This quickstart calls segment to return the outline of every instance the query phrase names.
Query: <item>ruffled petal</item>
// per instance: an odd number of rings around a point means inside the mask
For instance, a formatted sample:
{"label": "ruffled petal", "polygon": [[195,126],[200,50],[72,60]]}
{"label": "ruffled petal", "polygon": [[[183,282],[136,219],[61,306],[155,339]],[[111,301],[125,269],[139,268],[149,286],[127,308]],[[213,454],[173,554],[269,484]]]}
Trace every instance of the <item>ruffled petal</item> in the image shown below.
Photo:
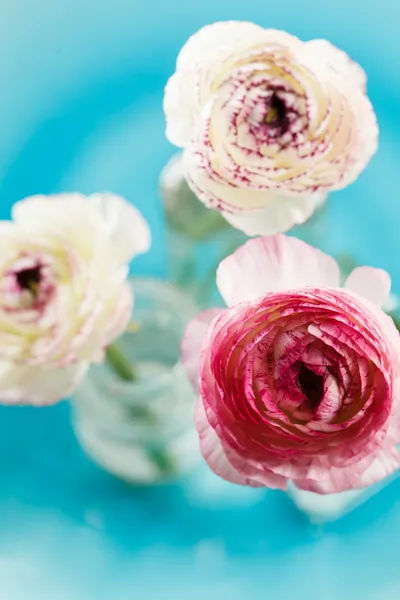
{"label": "ruffled petal", "polygon": [[110,243],[117,263],[129,262],[134,256],[148,251],[151,241],[150,231],[147,223],[139,211],[126,200],[111,193],[100,193],[87,197],[78,193],[65,193],[48,196],[38,195],[26,198],[18,202],[13,206],[12,215],[14,221],[22,231],[32,232],[36,235],[49,234],[53,235],[56,231],[69,241],[72,246],[85,246],[94,254],[98,253],[102,244],[106,241]]}
{"label": "ruffled petal", "polygon": [[267,293],[309,286],[316,287],[338,287],[340,277],[339,268],[335,260],[327,255],[296,238],[279,234],[275,236],[258,238],[249,241],[221,262],[217,271],[217,284],[221,294],[229,306],[240,302],[253,300]]}
{"label": "ruffled petal", "polygon": [[360,88],[364,91],[366,90],[367,78],[365,71],[354,61],[343,51],[336,47],[328,41],[324,39],[315,39],[306,43],[307,50],[312,52],[313,55],[326,64],[336,72],[345,78],[359,85]]}
{"label": "ruffled petal", "polygon": [[366,487],[372,485],[393,474],[400,467],[400,455],[397,449],[394,447],[387,450],[381,450],[377,455],[373,461],[360,476],[358,470],[352,465],[340,468],[332,468],[329,473],[329,479],[321,478],[317,480],[293,480],[294,485],[300,489],[321,494],[339,493],[344,491]]}
{"label": "ruffled petal", "polygon": [[185,44],[178,55],[176,68],[179,71],[192,68],[194,63],[200,63],[210,59],[222,49],[236,44],[245,40],[250,40],[261,33],[264,35],[265,30],[261,27],[251,22],[235,21],[224,21],[214,23],[207,25],[191,36]]}
{"label": "ruffled petal", "polygon": [[87,362],[79,362],[59,368],[43,369],[37,366],[19,366],[2,361],[0,365],[0,403],[14,405],[25,404],[37,406],[51,405],[67,397],[73,393],[86,373],[89,366]]}
{"label": "ruffled petal", "polygon": [[[318,193],[305,197],[295,198],[297,197],[284,196],[271,192],[247,192],[243,190],[243,194],[248,196],[250,193],[263,195],[266,202],[265,208],[253,211],[245,211],[233,213],[223,212],[223,216],[229,223],[249,236],[266,235],[272,235],[289,230],[296,225],[300,225],[309,219],[317,209],[323,204],[328,195],[322,193]],[[229,188],[226,189],[227,196],[229,196]]]}
{"label": "ruffled petal", "polygon": [[146,221],[140,212],[132,205],[124,199],[108,192],[91,195],[87,200],[95,207],[105,222],[107,226],[113,252],[118,262],[123,263],[128,262],[138,255],[148,251],[151,244],[151,236],[149,227]]}
{"label": "ruffled petal", "polygon": [[345,287],[378,306],[382,307],[390,294],[391,284],[391,279],[389,274],[384,270],[371,267],[356,267],[346,280]]}
{"label": "ruffled petal", "polygon": [[182,361],[190,381],[194,389],[198,392],[199,384],[199,376],[198,372],[199,368],[200,352],[204,338],[210,324],[217,316],[221,314],[221,309],[214,308],[206,311],[198,315],[189,323],[182,341]]}
{"label": "ruffled petal", "polygon": [[176,72],[168,81],[166,86],[163,105],[166,121],[166,137],[170,142],[178,147],[185,147],[189,142],[192,134],[194,114],[196,106],[196,100],[195,93],[196,85],[195,81],[196,73],[193,69],[186,72]]}
{"label": "ruffled petal", "polygon": [[202,454],[212,471],[220,477],[230,482],[240,485],[247,485],[253,487],[263,487],[263,485],[239,473],[228,460],[223,450],[221,441],[216,433],[209,423],[201,399],[199,399],[196,406],[195,415],[195,423],[200,439],[200,446]]}

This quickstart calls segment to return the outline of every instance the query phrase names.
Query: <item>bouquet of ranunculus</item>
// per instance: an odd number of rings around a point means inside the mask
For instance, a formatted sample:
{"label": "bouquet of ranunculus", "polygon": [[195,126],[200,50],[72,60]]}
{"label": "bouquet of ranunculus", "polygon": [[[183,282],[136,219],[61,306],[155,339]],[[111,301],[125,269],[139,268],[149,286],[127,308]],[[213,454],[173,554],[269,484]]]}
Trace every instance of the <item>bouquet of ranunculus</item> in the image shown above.
{"label": "bouquet of ranunculus", "polygon": [[[399,466],[400,420],[400,335],[393,319],[386,312],[391,277],[382,269],[343,266],[313,246],[330,231],[308,226],[324,214],[328,193],[343,188],[357,179],[377,149],[378,129],[374,111],[366,93],[366,73],[344,53],[323,39],[303,42],[288,33],[264,28],[251,23],[230,21],[206,26],[188,40],[179,54],[174,73],[166,85],[164,104],[168,139],[182,150],[163,170],[160,181],[173,255],[180,264],[176,281],[189,287],[198,302],[208,309],[190,322],[183,340],[183,363],[198,398],[195,419],[202,454],[214,473],[239,485],[287,489],[288,484],[305,493],[335,494],[368,486],[397,471]],[[193,315],[192,304],[169,285],[145,286],[138,323],[129,325],[133,306],[132,287],[127,284],[129,260],[150,248],[150,235],[146,222],[132,205],[110,193],[88,196],[69,194],[30,197],[16,204],[11,222],[1,222],[3,248],[0,273],[0,401],[11,404],[49,405],[74,391],[92,365],[107,363],[107,375],[100,369],[86,385],[82,438],[101,464],[123,477],[149,483],[178,473],[176,463],[188,458],[188,432],[183,424],[191,398],[181,364],[168,354],[180,343],[182,330]],[[139,376],[126,344],[115,342],[127,328],[140,330],[145,320],[147,328],[137,340],[136,353],[142,357],[139,378],[145,372],[146,386],[131,387]],[[217,288],[227,307],[210,308],[216,273]],[[313,244],[283,234],[296,225],[302,225],[299,235]]]}

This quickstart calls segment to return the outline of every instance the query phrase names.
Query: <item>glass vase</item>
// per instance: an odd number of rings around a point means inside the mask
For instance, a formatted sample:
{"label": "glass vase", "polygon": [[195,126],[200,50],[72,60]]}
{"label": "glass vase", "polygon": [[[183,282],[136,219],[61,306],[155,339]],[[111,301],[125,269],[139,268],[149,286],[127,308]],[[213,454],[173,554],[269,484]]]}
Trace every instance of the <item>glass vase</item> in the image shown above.
{"label": "glass vase", "polygon": [[321,495],[311,492],[300,490],[292,486],[288,489],[288,493],[291,498],[298,509],[308,517],[311,522],[318,524],[322,524],[337,520],[347,515],[363,504],[372,497],[381,492],[398,476],[398,472],[384,479],[378,483],[365,488],[347,491],[335,494]]}
{"label": "glass vase", "polygon": [[[176,285],[187,290],[202,308],[224,305],[217,290],[215,279],[216,270],[220,262],[249,239],[246,235],[229,224],[218,211],[207,209],[191,190],[186,182],[182,167],[181,152],[172,157],[163,170],[160,177],[160,190],[167,227],[168,277]],[[293,229],[293,234],[310,244],[319,247],[327,235],[326,202],[320,207],[309,221]]]}
{"label": "glass vase", "polygon": [[169,283],[153,279],[131,279],[135,300],[131,327],[116,343],[117,350],[134,367],[135,381],[127,381],[121,378],[107,361],[99,365],[93,366],[72,400],[74,425],[77,436],[83,448],[101,467],[132,484],[143,485],[160,483],[175,479],[192,469],[199,459],[198,441],[193,422],[195,397],[180,361],[180,344],[186,325],[198,310],[188,297]]}

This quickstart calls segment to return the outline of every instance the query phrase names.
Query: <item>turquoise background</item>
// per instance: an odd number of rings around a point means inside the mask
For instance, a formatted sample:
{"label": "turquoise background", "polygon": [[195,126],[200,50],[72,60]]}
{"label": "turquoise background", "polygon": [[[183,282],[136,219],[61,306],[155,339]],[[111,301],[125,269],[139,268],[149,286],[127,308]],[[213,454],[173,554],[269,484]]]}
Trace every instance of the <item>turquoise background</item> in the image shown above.
{"label": "turquoise background", "polygon": [[[154,242],[151,252],[134,263],[135,273],[165,274],[163,221],[157,196],[157,175],[174,149],[165,141],[162,108],[163,85],[173,70],[177,52],[189,34],[208,22],[227,18],[254,20],[266,26],[286,29],[304,39],[325,37],[348,52],[368,71],[370,96],[376,108],[381,131],[380,150],[356,185],[332,196],[329,206],[331,229],[322,246],[329,251],[348,250],[365,263],[390,270],[396,292],[400,292],[399,230],[400,134],[400,5],[398,0],[285,0],[279,2],[226,0],[194,2],[179,0],[0,0],[0,184],[1,216],[8,217],[12,203],[28,194],[75,190],[87,192],[109,189],[122,194],[138,205],[152,225]],[[134,491],[101,471],[82,453],[71,430],[68,404],[42,410],[2,408],[0,418],[0,600],[145,600],[161,599],[254,600],[270,598],[305,600],[395,600],[400,598],[400,479],[392,483],[386,489],[340,522],[322,527],[310,525],[283,494],[235,488],[219,481],[206,471],[193,480],[165,488]]]}

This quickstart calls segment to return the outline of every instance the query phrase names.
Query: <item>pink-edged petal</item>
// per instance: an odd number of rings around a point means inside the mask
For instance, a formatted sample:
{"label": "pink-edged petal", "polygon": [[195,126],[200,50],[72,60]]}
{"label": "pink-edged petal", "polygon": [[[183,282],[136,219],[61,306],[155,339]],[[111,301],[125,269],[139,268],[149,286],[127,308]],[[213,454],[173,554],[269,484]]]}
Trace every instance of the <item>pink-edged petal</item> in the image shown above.
{"label": "pink-edged petal", "polygon": [[390,294],[391,284],[391,279],[389,274],[382,269],[370,267],[356,267],[351,273],[347,279],[344,287],[354,292],[378,306],[382,307]]}
{"label": "pink-edged petal", "polygon": [[201,452],[206,461],[213,472],[220,477],[230,482],[240,485],[245,485],[253,487],[263,487],[263,485],[239,473],[228,460],[223,450],[221,441],[216,433],[209,423],[205,412],[201,398],[197,402],[195,412],[195,424],[199,435]]}
{"label": "pink-edged petal", "polygon": [[223,444],[222,445],[223,452],[231,465],[243,476],[248,478],[252,483],[248,483],[245,485],[251,485],[254,487],[267,487],[271,489],[280,489],[286,491],[288,482],[288,478],[284,476],[277,474],[263,464],[248,460],[240,456],[231,448]]}
{"label": "pink-edged petal", "polygon": [[356,83],[365,92],[367,80],[366,74],[362,67],[350,58],[346,53],[333,45],[328,41],[324,39],[315,39],[306,43],[306,47],[318,60],[323,62],[340,75],[352,83]]}
{"label": "pink-edged petal", "polygon": [[272,292],[310,286],[315,287],[339,287],[339,268],[334,259],[296,238],[280,234],[275,236],[252,239],[242,246],[233,254],[229,256],[220,263],[217,272],[217,284],[221,294],[229,306],[244,301],[250,301]]}
{"label": "pink-edged petal", "polygon": [[400,455],[398,450],[395,446],[388,450],[382,450],[378,455],[372,464],[364,473],[360,479],[359,484],[360,487],[368,486],[374,484],[391,475],[400,467]]}
{"label": "pink-edged petal", "polygon": [[372,485],[393,474],[400,466],[400,455],[397,449],[394,447],[390,449],[380,451],[372,462],[360,476],[354,468],[354,464],[343,468],[334,468],[330,469],[328,478],[325,477],[317,480],[306,479],[293,481],[294,485],[300,489],[321,494],[326,494],[337,493],[353,489],[358,489]]}
{"label": "pink-edged petal", "polygon": [[265,29],[253,23],[240,21],[224,21],[210,24],[205,26],[190,37],[179,53],[177,60],[177,71],[189,69],[196,63],[200,63],[211,58],[222,49],[246,40],[254,40],[254,35],[264,34]]}
{"label": "pink-edged petal", "polygon": [[194,389],[198,392],[199,384],[199,375],[198,373],[201,347],[206,333],[211,323],[217,316],[221,314],[221,309],[214,308],[203,312],[195,317],[188,325],[182,341],[182,361],[190,381]]}
{"label": "pink-edged petal", "polygon": [[[290,230],[293,226],[301,224],[308,220],[319,207],[323,204],[326,199],[326,194],[317,193],[306,197],[295,197],[283,196],[274,192],[260,192],[248,191],[247,195],[256,193],[263,196],[266,204],[264,208],[260,210],[235,212],[235,213],[222,212],[223,216],[229,223],[249,236],[266,235],[272,235]],[[225,191],[229,194],[229,188]]]}
{"label": "pink-edged petal", "polygon": [[151,244],[151,236],[149,227],[146,221],[140,212],[131,204],[123,198],[109,192],[92,194],[87,200],[90,204],[94,206],[106,224],[114,255],[119,263],[123,263],[128,262],[138,255],[148,251]]}
{"label": "pink-edged petal", "polygon": [[42,369],[37,366],[17,366],[3,362],[0,365],[0,404],[44,406],[54,404],[70,395],[75,391],[90,366],[85,362],[80,362],[60,368]]}

